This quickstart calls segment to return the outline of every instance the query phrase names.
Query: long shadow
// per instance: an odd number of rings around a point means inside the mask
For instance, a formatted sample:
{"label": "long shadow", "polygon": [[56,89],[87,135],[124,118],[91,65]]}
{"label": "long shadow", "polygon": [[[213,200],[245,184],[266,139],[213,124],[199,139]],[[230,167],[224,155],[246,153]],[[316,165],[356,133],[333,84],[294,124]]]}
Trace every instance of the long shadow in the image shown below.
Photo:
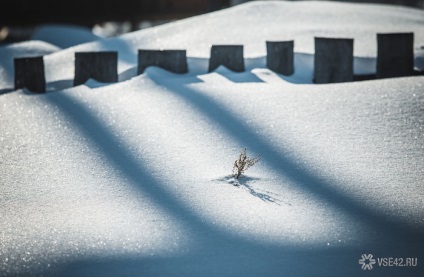
{"label": "long shadow", "polygon": [[[149,196],[168,212],[174,216],[177,220],[185,221],[189,218],[197,217],[180,203],[164,189],[165,186],[156,178],[151,175],[146,167],[125,147],[123,142],[113,134],[113,132],[98,119],[81,103],[77,100],[63,93],[48,94],[43,98],[47,104],[55,106],[64,114],[69,121],[94,146],[109,163],[125,175],[130,180],[131,184]],[[205,228],[204,223],[193,228]]]}
{"label": "long shadow", "polygon": [[[278,245],[262,244],[216,227],[213,223],[204,220],[192,210],[176,199],[171,193],[167,192],[163,183],[149,173],[148,169],[125,147],[123,142],[117,137],[81,103],[64,93],[57,93],[42,96],[46,104],[58,107],[60,111],[67,119],[93,146],[111,165],[125,175],[131,185],[137,188],[141,193],[146,195],[169,215],[180,223],[189,233],[189,237],[194,238],[195,243],[188,253],[180,253],[170,257],[141,257],[136,256],[100,258],[83,258],[65,261],[54,270],[42,273],[46,275],[59,276],[112,276],[120,275],[124,272],[130,275],[162,273],[180,276],[215,276],[230,269],[232,276],[254,275],[259,276],[261,272],[269,273],[292,272],[293,268],[302,268],[294,265],[289,269],[283,267],[296,261],[296,257],[291,257],[291,253],[300,253],[304,257],[311,249],[298,249],[291,247],[283,247]],[[357,252],[351,249],[337,248],[329,251],[337,252],[350,253],[351,259],[357,259]],[[316,265],[325,263],[325,258],[314,257],[313,261]]]}
{"label": "long shadow", "polygon": [[[328,180],[323,179],[309,169],[301,166],[294,161],[289,154],[281,151],[273,146],[255,132],[247,125],[228,110],[211,98],[180,82],[171,83],[164,81],[156,76],[152,75],[151,78],[157,85],[166,88],[166,91],[179,97],[190,104],[213,121],[217,122],[222,130],[239,143],[261,154],[263,160],[284,177],[289,179],[298,187],[327,203],[332,205],[339,210],[353,219],[383,234],[387,234],[392,237],[396,237],[398,241],[413,241],[422,247],[424,243],[424,231],[410,223],[390,218],[378,211],[336,189],[339,184],[330,184]],[[282,140],[281,144],[285,144]]]}
{"label": "long shadow", "polygon": [[[240,186],[245,189],[253,196],[267,203],[272,203],[280,206],[281,204],[280,205],[281,200],[276,197],[273,193],[266,191],[268,192],[260,192],[256,189],[250,184],[252,180],[256,180],[254,178],[250,177],[243,177],[238,180]],[[287,203],[287,205],[291,206],[291,204]]]}
{"label": "long shadow", "polygon": [[[67,267],[52,274],[54,276],[160,276],[237,276],[346,276],[350,277],[366,275],[391,277],[406,276],[421,276],[423,267],[418,261],[418,267],[379,267],[375,264],[373,271],[368,272],[361,269],[358,261],[362,254],[363,249],[347,249],[342,247],[332,248],[318,248],[307,249],[300,247],[281,247],[279,250],[274,246],[256,254],[262,255],[252,259],[251,252],[259,249],[252,249],[247,242],[245,247],[240,248],[237,253],[222,249],[213,254],[213,257],[205,255],[200,251],[189,256],[165,257],[142,257],[132,256],[98,259],[88,259],[76,261],[67,265]],[[375,258],[388,256],[386,250],[372,252]],[[412,252],[396,251],[397,255],[408,255]],[[263,266],[263,261],[267,261],[267,266]]]}
{"label": "long shadow", "polygon": [[[217,180],[218,181],[225,182],[234,186],[239,187],[249,192],[249,194],[259,199],[264,202],[268,203],[272,203],[281,206],[280,202],[283,202],[273,193],[268,191],[264,192],[261,192],[254,188],[254,187],[250,184],[255,182],[256,181],[260,180],[260,178],[255,178],[246,176],[242,176],[238,179],[236,179],[231,175],[230,175]],[[284,203],[290,206],[292,205],[288,203],[287,203]]]}
{"label": "long shadow", "polygon": [[228,74],[222,74],[218,73],[223,78],[227,79],[229,82],[236,83],[264,83],[264,81],[259,78],[254,74],[251,72],[247,71],[245,72],[233,74],[232,72]]}
{"label": "long shadow", "polygon": [[[56,106],[67,119],[93,146],[105,159],[111,165],[122,173],[129,181],[128,185],[132,185],[145,195],[185,228],[189,233],[189,237],[194,239],[196,243],[189,254],[181,254],[173,258],[168,259],[169,265],[177,270],[181,261],[189,267],[192,261],[200,260],[205,263],[209,258],[213,261],[206,264],[204,270],[213,271],[217,264],[233,265],[235,272],[244,270],[241,265],[233,264],[234,261],[243,257],[246,250],[253,253],[259,253],[268,258],[267,264],[276,270],[282,270],[278,263],[278,258],[283,248],[248,241],[235,234],[221,230],[208,221],[203,220],[194,211],[187,207],[165,189],[166,185],[150,174],[148,169],[126,148],[124,143],[112,133],[110,129],[92,114],[89,109],[77,100],[63,93],[54,93],[41,96],[47,105]],[[52,274],[61,276],[72,275],[90,275],[93,271],[102,273],[104,268],[108,268],[111,263],[108,259],[91,259],[83,258],[79,260],[64,261],[65,265],[56,269]],[[130,266],[132,257],[126,258],[112,258],[123,266]],[[151,263],[156,263],[157,259],[141,259],[141,267]],[[225,256],[220,252],[225,250]],[[203,249],[208,249],[205,254]],[[211,256],[211,252],[216,253]]]}
{"label": "long shadow", "polygon": [[53,81],[46,84],[46,92],[55,91],[57,91],[63,89],[69,88],[73,86],[73,80],[59,80],[57,81]]}
{"label": "long shadow", "polygon": [[5,89],[0,89],[0,95],[9,93],[15,91],[15,89],[13,88],[3,88]]}
{"label": "long shadow", "polygon": [[[179,276],[215,276],[223,274],[225,276],[258,276],[278,274],[299,275],[310,275],[316,273],[317,267],[322,270],[320,275],[324,276],[328,273],[343,274],[361,271],[356,262],[363,250],[363,245],[358,249],[354,247],[336,247],[328,249],[323,246],[313,248],[276,245],[261,243],[224,230],[203,219],[195,212],[176,199],[156,177],[152,176],[146,166],[127,149],[124,143],[85,106],[77,100],[64,93],[57,93],[42,96],[46,104],[56,106],[73,126],[82,134],[105,159],[109,163],[123,174],[130,181],[127,185],[132,185],[148,197],[174,219],[180,222],[189,233],[189,237],[194,238],[195,243],[187,253],[179,253],[169,257],[142,257],[134,255],[104,258],[86,257],[66,261],[55,270],[45,273],[60,276],[113,276],[125,274],[134,276],[142,274],[151,275],[161,274]],[[180,91],[182,97],[187,97],[186,101],[194,97],[196,103],[206,101],[211,110],[202,105],[202,110],[209,115],[224,111],[207,98],[196,93],[186,96]],[[358,217],[372,215],[371,220],[381,220],[369,210],[358,208],[353,200],[344,197],[340,201],[345,201],[355,209],[350,213]],[[301,185],[303,182],[312,181],[314,186],[324,186],[308,173],[302,172],[306,177],[291,176]],[[377,250],[385,253],[400,245],[396,242],[392,245],[380,245]],[[416,253],[415,249],[399,247],[396,255]],[[270,147],[256,135],[252,138],[257,141],[253,143],[255,147]],[[242,131],[241,135],[251,132],[241,124],[234,132]],[[275,163],[284,162],[287,167],[293,165],[280,157],[274,157]],[[240,124],[236,119],[225,111],[224,116],[234,123]],[[319,194],[330,190],[323,187],[311,191]],[[235,126],[223,124],[224,117],[218,119],[224,129]],[[329,191],[330,197],[343,196],[339,193]],[[295,175],[301,172],[292,168],[288,175]],[[263,156],[270,159],[270,148]],[[392,224],[386,224],[382,227],[392,227]],[[415,234],[411,231],[402,235]],[[306,268],[303,263],[310,265]],[[337,265],[333,264],[337,259]]]}

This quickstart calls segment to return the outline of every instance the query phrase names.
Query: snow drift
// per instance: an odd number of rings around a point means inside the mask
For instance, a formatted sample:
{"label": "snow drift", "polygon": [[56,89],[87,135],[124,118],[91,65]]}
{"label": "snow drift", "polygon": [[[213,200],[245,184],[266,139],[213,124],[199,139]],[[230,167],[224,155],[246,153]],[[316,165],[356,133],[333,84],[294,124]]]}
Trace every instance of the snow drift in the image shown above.
{"label": "snow drift", "polygon": [[[288,275],[355,276],[363,273],[358,261],[365,252],[377,257],[422,257],[423,237],[424,121],[424,77],[413,77],[327,85],[295,84],[261,66],[267,39],[295,39],[298,62],[308,63],[313,60],[313,36],[355,37],[355,57],[375,59],[375,32],[415,32],[415,48],[424,43],[423,11],[389,6],[329,3],[325,2],[262,2],[252,3],[111,39],[104,39],[58,51],[45,57],[49,86],[62,86],[73,77],[73,52],[78,51],[119,50],[121,83],[103,84],[91,80],[83,85],[37,96],[22,89],[0,96],[0,271],[4,275],[114,276],[118,275],[177,276],[245,276]],[[135,56],[137,48],[187,48],[190,57],[189,74],[177,75],[155,68],[148,68],[144,74],[134,78]],[[245,73],[234,73],[222,67],[211,73],[206,73],[208,51],[211,44],[240,43],[245,45],[248,69]],[[229,183],[232,164],[245,145],[249,155],[261,154],[262,161],[247,172],[238,188]],[[412,268],[377,267],[371,272],[387,276],[417,275],[423,270],[421,264]],[[296,74],[310,74],[305,68]]]}

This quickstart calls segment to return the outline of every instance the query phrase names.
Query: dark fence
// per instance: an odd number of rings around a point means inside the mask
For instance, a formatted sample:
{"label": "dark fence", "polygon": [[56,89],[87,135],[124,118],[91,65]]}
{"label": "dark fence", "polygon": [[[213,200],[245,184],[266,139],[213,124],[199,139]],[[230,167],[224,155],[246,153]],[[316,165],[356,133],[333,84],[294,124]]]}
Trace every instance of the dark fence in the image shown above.
{"label": "dark fence", "polygon": [[46,83],[45,78],[44,63],[43,56],[35,57],[15,58],[14,61],[15,90],[17,89],[26,87],[31,91],[38,93],[42,93],[45,92]]}
{"label": "dark fence", "polygon": [[378,47],[377,64],[377,78],[385,78],[409,76],[414,75],[413,65],[414,67],[414,53],[413,51],[414,33],[395,33],[393,34],[377,34]]}
{"label": "dark fence", "polygon": [[314,74],[314,82],[319,84],[332,83],[349,82],[353,81],[353,47],[354,39],[315,38]]}
{"label": "dark fence", "polygon": [[[314,73],[314,83],[318,84],[348,82],[356,80],[364,80],[419,75],[423,75],[423,72],[414,71],[413,33],[394,33],[392,34],[377,34],[378,54],[377,59],[376,74],[354,76],[353,70],[353,39],[327,38],[315,38]],[[84,83],[91,78],[101,82],[109,83],[118,81],[117,67],[118,63],[118,52],[75,52],[75,71],[74,86]],[[175,73],[183,74],[188,72],[186,50],[138,50],[138,74],[142,74],[148,66],[156,66]],[[14,59],[15,69],[15,89],[23,88],[25,87],[34,92],[45,92],[46,80],[45,82],[43,57],[34,57],[30,58],[18,58]],[[268,68],[282,75],[290,75],[294,73],[294,41],[288,41],[274,42],[266,41],[267,53],[266,62]],[[212,45],[208,71],[212,72],[220,66],[224,66],[235,72],[241,72],[245,71],[243,52],[243,45]]]}
{"label": "dark fence", "polygon": [[216,69],[220,66],[224,66],[229,69],[235,72],[243,72],[245,69],[243,51],[243,45],[214,45],[211,47],[211,51],[209,63],[209,73]]}
{"label": "dark fence", "polygon": [[187,63],[186,50],[138,50],[138,74],[142,74],[147,67],[152,66],[156,66],[175,73],[183,74],[188,72],[188,67]]}
{"label": "dark fence", "polygon": [[267,52],[266,63],[268,68],[275,72],[288,76],[294,74],[294,41],[266,41]]}
{"label": "dark fence", "polygon": [[118,52],[75,52],[75,69],[74,86],[79,85],[84,83],[91,78],[96,80],[100,82],[108,83],[117,82],[118,80],[117,65],[118,67]]}

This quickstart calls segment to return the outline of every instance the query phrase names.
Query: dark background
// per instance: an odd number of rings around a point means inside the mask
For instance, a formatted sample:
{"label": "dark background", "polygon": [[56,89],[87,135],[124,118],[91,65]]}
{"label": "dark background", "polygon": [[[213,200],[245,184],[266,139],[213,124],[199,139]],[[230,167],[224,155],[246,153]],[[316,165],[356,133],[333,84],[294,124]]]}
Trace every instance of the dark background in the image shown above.
{"label": "dark background", "polygon": [[[230,0],[2,0],[0,6],[0,26],[15,25],[30,25],[46,23],[64,23],[89,26],[100,22],[109,21],[133,21],[148,20],[165,18],[172,18],[176,19],[203,13],[230,6]],[[424,0],[366,0],[346,1],[344,2],[368,2],[398,4],[415,7],[423,8]]]}
{"label": "dark background", "polygon": [[[138,25],[142,21],[158,21],[175,20],[225,8],[233,5],[238,2],[248,2],[248,0],[241,1],[233,0],[0,0],[0,42],[12,42],[26,39],[31,32],[37,25],[46,24],[68,24],[84,26],[91,28],[96,24],[113,21],[114,22],[129,22],[131,26],[131,30],[136,30]],[[424,8],[424,0],[338,0],[343,2],[376,3],[384,3],[414,7]]]}
{"label": "dark background", "polygon": [[174,18],[180,18],[215,10],[228,6],[230,0],[2,0],[0,6],[0,25],[29,25],[47,23],[63,23],[90,26],[100,22],[109,21],[135,21]]}

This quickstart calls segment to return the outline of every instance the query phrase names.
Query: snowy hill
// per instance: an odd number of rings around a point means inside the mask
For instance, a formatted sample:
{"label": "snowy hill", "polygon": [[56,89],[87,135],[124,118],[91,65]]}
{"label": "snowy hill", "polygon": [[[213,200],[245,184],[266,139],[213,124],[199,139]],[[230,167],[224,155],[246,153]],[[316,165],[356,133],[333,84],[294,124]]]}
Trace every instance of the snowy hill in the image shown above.
{"label": "snowy hill", "polygon": [[[423,216],[424,142],[424,76],[326,85],[306,85],[312,73],[314,36],[346,37],[355,39],[356,72],[369,72],[375,69],[376,32],[415,32],[415,56],[420,57],[420,46],[424,44],[424,11],[380,5],[343,4],[331,2],[266,2],[253,3],[109,39],[101,39],[62,50],[37,44],[27,51],[40,48],[53,51],[45,59],[49,93],[40,96],[21,89],[0,96],[0,275],[100,276],[358,276],[367,273],[379,276],[419,276],[423,272],[424,220]],[[119,50],[120,83],[102,84],[92,80],[81,86],[70,88],[73,76],[73,55],[75,51],[96,51]],[[136,52],[139,48],[188,49],[190,73],[177,75],[157,68],[149,68],[143,75],[135,76]],[[296,74],[289,78],[274,73],[264,67],[265,40],[295,39]],[[234,43],[245,45],[247,69],[245,73],[234,73],[222,67],[211,73],[206,73],[210,45]],[[371,254],[375,257],[418,258],[418,266],[388,267],[376,265],[366,273],[358,262],[362,254]],[[246,172],[238,187],[231,183],[231,166],[244,146],[250,156],[261,155],[260,163]],[[10,77],[13,72],[2,58],[1,66]],[[10,87],[13,78],[1,79],[2,88]]]}
{"label": "snowy hill", "polygon": [[[413,9],[379,5],[366,5],[326,2],[301,2],[267,1],[267,3],[254,2],[234,7],[230,9],[196,17],[124,35],[117,38],[99,40],[91,43],[83,44],[45,57],[47,80],[52,82],[67,79],[73,79],[74,70],[73,65],[73,56],[75,51],[103,51],[110,50],[119,51],[119,63],[118,70],[123,80],[135,75],[135,71],[127,71],[136,66],[136,55],[138,49],[186,49],[189,57],[202,58],[206,64],[209,57],[211,44],[243,44],[245,48],[245,58],[261,57],[265,56],[265,40],[295,40],[295,52],[309,54],[313,53],[313,36],[355,38],[354,55],[363,58],[376,56],[376,32],[414,32],[416,49],[424,45],[424,20],[423,11]],[[296,63],[306,71],[312,71],[313,58],[309,55],[298,55]],[[372,62],[366,59],[363,63],[356,62],[356,73],[368,73],[374,69]],[[298,82],[304,82],[308,74],[298,71],[296,76],[292,77]],[[424,52],[419,54],[424,57]]]}
{"label": "snowy hill", "polygon": [[47,55],[60,50],[60,48],[46,42],[34,40],[32,41],[22,42],[13,44],[8,46],[0,47],[0,93],[5,92],[13,91],[14,85],[14,77],[13,60],[14,58],[27,57],[40,56]]}

